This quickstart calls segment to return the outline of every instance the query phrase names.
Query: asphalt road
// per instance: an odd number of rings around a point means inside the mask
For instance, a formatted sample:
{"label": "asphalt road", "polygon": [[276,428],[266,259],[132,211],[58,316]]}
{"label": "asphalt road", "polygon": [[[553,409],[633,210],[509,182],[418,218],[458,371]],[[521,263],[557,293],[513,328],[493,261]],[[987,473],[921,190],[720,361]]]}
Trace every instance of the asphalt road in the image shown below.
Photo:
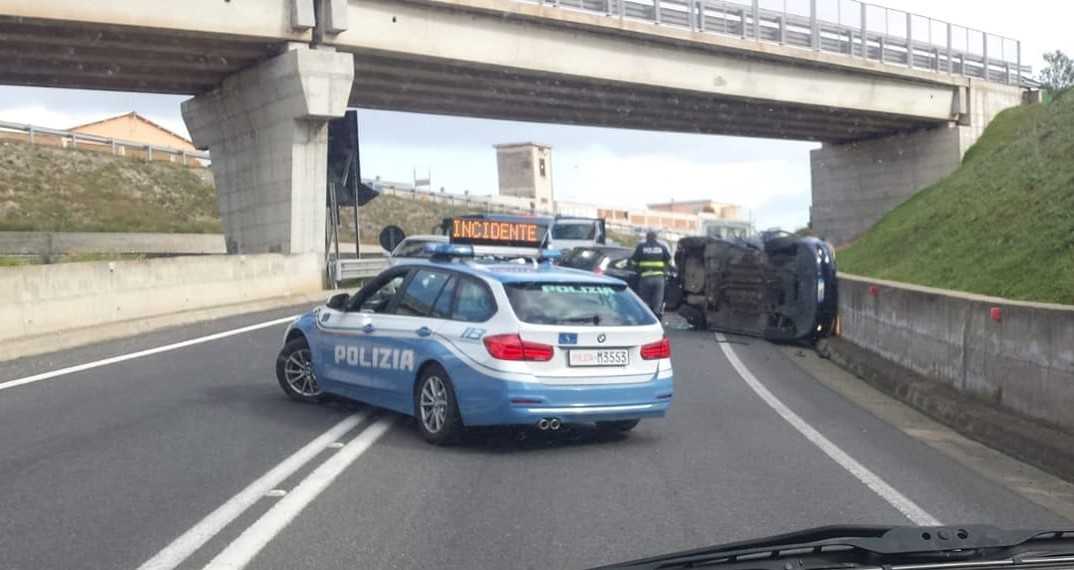
{"label": "asphalt road", "polygon": [[[298,312],[293,309],[228,318],[0,365],[0,569],[136,568],[149,561],[185,568],[248,563],[250,568],[579,568],[680,549],[835,523],[909,524],[915,510],[943,523],[991,523],[1009,527],[1063,525],[1065,520],[887,424],[804,373],[785,352],[758,340],[733,338],[723,346],[709,333],[671,332],[677,391],[669,418],[645,421],[629,436],[602,436],[585,429],[552,435],[493,429],[471,432],[460,446],[439,449],[423,443],[409,419],[351,404],[303,405],[286,400],[275,383],[273,365],[284,323],[8,387],[5,382],[265,322]],[[754,381],[750,384],[728,359],[727,347]],[[308,444],[335,426],[337,430],[311,448]]]}

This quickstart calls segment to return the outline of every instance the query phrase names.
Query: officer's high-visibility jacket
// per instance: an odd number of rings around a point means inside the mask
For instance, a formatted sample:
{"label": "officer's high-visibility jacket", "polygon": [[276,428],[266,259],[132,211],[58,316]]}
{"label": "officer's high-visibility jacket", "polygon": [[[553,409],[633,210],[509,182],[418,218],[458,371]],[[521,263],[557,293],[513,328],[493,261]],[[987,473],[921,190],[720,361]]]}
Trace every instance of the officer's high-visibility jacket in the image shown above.
{"label": "officer's high-visibility jacket", "polygon": [[631,258],[639,269],[640,277],[665,276],[671,259],[671,255],[667,248],[660,243],[655,241],[650,242],[646,241],[637,246]]}

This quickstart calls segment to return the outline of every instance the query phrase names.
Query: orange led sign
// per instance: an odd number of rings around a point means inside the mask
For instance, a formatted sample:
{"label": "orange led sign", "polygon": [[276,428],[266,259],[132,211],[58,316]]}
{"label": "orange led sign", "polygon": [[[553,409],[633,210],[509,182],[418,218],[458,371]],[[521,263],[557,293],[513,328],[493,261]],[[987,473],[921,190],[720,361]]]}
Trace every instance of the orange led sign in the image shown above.
{"label": "orange led sign", "polygon": [[487,244],[502,243],[506,245],[530,245],[535,247],[539,246],[543,232],[541,226],[531,223],[502,221],[478,219],[453,219],[450,238],[453,243],[461,243],[474,242]]}

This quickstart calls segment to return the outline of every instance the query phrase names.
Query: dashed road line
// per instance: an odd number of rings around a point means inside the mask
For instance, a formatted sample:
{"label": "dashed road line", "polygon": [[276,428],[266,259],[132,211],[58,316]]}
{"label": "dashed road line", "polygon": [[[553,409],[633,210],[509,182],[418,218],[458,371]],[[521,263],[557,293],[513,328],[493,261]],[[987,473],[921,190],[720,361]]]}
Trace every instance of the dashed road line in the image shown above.
{"label": "dashed road line", "polygon": [[278,464],[189,529],[149,560],[140,566],[138,570],[170,570],[178,566],[255,503],[336,441],[359,425],[366,415],[363,411],[345,418]]}
{"label": "dashed road line", "polygon": [[308,505],[335,480],[337,476],[355,461],[389,430],[394,421],[394,417],[385,417],[372,424],[312,472],[242,533],[206,566],[204,570],[241,570]]}

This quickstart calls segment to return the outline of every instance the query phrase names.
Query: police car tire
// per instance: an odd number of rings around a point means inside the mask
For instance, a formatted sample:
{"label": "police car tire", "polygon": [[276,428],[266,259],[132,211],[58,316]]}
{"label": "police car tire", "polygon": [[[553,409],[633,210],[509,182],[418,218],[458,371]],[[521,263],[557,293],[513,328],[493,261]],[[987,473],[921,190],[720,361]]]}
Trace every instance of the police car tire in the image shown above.
{"label": "police car tire", "polygon": [[[453,384],[447,373],[441,366],[434,364],[424,369],[415,387],[414,394],[414,415],[419,430],[426,441],[435,445],[446,445],[456,442],[461,435],[464,428],[454,392]],[[426,383],[433,377],[437,377],[442,381],[446,390],[446,416],[444,424],[438,432],[431,432],[426,428],[422,419],[420,407],[420,395]]]}
{"label": "police car tire", "polygon": [[640,419],[633,419],[631,420],[623,420],[613,421],[597,422],[596,426],[598,430],[609,431],[627,432],[635,428],[640,423]]}
{"label": "police car tire", "polygon": [[287,361],[294,352],[304,349],[309,350],[308,342],[303,338],[296,338],[286,343],[279,353],[276,363],[276,373],[279,385],[286,395],[291,398],[300,402],[313,403],[321,401],[324,397],[324,392],[312,396],[303,394],[295,390],[287,381],[285,374],[285,368]]}

